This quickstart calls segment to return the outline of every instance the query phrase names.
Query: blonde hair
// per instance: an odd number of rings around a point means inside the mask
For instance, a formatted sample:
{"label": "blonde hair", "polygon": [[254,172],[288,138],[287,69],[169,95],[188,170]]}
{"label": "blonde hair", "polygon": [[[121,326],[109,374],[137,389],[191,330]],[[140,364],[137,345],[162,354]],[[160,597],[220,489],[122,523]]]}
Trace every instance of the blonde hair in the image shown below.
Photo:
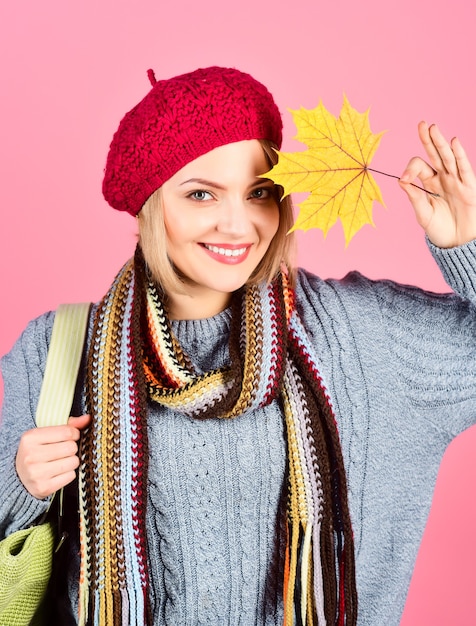
{"label": "blonde hair", "polygon": [[[167,252],[167,235],[164,221],[161,188],[159,188],[147,199],[138,215],[139,235],[139,242],[146,262],[153,278],[164,293],[185,293],[185,284],[183,278],[169,258]],[[283,262],[289,270],[291,281],[293,281],[295,248],[295,240],[294,233],[288,233],[294,222],[292,201],[289,195],[278,200],[279,210],[279,227],[263,258],[248,280],[249,285],[263,281],[272,282]],[[272,143],[266,140],[260,140],[264,152],[270,167],[277,162],[278,157]],[[277,191],[282,193],[282,189],[278,186]]]}

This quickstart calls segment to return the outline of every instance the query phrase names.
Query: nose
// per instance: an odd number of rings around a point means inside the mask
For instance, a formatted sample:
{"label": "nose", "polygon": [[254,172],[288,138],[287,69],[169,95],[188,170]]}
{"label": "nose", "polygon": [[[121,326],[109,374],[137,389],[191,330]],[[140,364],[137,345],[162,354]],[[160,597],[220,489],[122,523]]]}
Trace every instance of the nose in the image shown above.
{"label": "nose", "polygon": [[245,203],[242,198],[229,198],[221,204],[219,212],[219,217],[216,228],[218,232],[237,237],[242,236],[248,233],[250,228],[250,219],[248,214],[248,210]]}

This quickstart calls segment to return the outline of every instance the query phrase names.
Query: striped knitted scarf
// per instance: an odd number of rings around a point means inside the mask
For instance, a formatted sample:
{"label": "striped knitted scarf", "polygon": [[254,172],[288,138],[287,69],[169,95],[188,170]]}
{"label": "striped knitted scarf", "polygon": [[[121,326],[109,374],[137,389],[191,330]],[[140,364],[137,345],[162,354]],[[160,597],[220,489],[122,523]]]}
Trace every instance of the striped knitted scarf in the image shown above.
{"label": "striped knitted scarf", "polygon": [[88,405],[94,421],[82,440],[80,479],[80,533],[81,537],[80,624],[108,626],[149,624],[147,552],[145,525],[146,482],[148,456],[146,430],[148,399],[197,419],[230,418],[267,404],[280,395],[286,427],[288,458],[288,527],[284,577],[285,625],[355,625],[357,612],[355,584],[353,540],[347,503],[345,474],[334,415],[314,358],[314,351],[295,308],[293,295],[284,272],[271,284],[247,286],[233,296],[229,367],[197,375],[173,334],[160,295],[148,277],[140,248],[120,272],[97,310],[88,362]]}

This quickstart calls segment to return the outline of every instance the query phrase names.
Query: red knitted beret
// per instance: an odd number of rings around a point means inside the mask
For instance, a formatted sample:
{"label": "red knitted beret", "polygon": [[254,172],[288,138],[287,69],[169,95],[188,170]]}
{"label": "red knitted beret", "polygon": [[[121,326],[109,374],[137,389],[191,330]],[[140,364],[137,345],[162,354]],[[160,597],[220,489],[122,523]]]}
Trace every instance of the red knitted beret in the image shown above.
{"label": "red knitted beret", "polygon": [[107,159],[103,184],[103,196],[113,208],[136,215],[150,195],[187,163],[221,145],[248,139],[269,139],[280,149],[282,138],[282,119],[272,96],[264,86],[248,74],[230,68],[210,67],[172,78],[156,82],[152,72],[148,71],[153,87],[143,100],[127,113],[120,123],[111,143]]}

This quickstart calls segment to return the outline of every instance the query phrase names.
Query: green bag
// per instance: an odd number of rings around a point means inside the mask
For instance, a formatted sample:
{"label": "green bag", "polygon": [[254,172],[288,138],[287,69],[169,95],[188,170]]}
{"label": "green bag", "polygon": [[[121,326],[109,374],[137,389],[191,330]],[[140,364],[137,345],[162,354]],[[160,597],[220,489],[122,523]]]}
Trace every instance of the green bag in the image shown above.
{"label": "green bag", "polygon": [[50,521],[36,526],[15,532],[0,542],[0,624],[11,626],[24,626],[30,623],[45,594],[52,569],[52,564],[55,540],[55,533]]}
{"label": "green bag", "polygon": [[[12,533],[0,542],[0,626],[28,626],[33,623],[41,624],[41,605],[45,595],[52,570],[56,539],[56,532],[51,522],[46,520],[48,516],[48,511],[36,526]],[[81,303],[72,305],[61,305],[56,312],[51,341],[36,416],[36,426],[64,424],[69,419],[85,337],[90,305]],[[59,512],[62,507],[62,498],[60,497]]]}

